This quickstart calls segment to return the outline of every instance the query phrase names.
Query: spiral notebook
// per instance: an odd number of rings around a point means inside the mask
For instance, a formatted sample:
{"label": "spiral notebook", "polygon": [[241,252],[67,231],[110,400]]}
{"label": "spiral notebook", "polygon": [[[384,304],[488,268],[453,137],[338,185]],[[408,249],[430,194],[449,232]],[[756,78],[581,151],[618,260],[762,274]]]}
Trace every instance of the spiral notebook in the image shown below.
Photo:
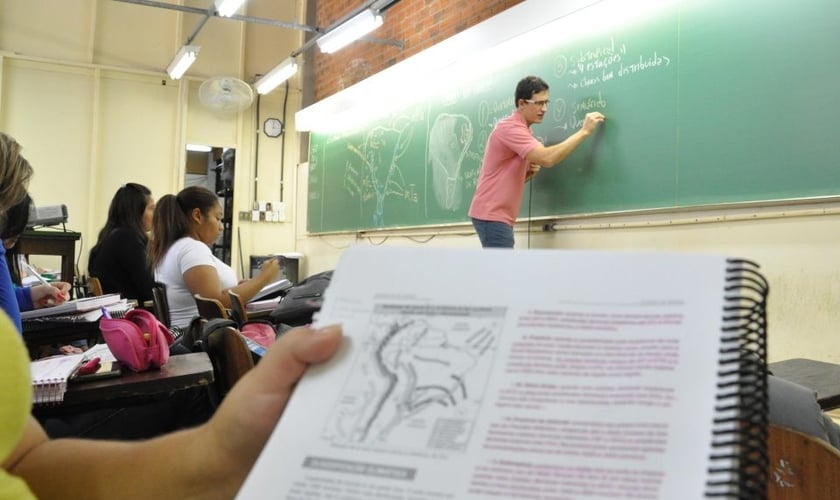
{"label": "spiral notebook", "polygon": [[83,362],[85,354],[75,354],[71,355],[58,355],[33,361],[30,364],[33,392],[33,403],[37,405],[52,404],[57,404],[63,401],[69,379],[78,366]]}
{"label": "spiral notebook", "polygon": [[342,349],[327,364],[312,366],[298,384],[286,410],[239,493],[239,498],[312,498],[326,492],[333,498],[564,498],[587,499],[764,498],[766,479],[766,421],[765,302],[768,286],[754,263],[717,256],[660,253],[644,254],[548,250],[488,250],[352,247],[342,254],[315,325],[342,324],[345,337]]}

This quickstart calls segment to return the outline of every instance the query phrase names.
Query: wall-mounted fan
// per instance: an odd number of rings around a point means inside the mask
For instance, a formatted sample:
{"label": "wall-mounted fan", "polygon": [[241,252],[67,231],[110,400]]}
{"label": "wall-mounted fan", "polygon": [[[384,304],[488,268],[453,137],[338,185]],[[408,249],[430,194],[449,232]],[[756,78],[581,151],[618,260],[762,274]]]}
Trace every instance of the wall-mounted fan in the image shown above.
{"label": "wall-mounted fan", "polygon": [[199,99],[202,104],[209,109],[216,112],[228,114],[237,113],[246,109],[250,106],[254,98],[254,92],[249,84],[237,78],[225,76],[219,76],[204,81],[199,88]]}

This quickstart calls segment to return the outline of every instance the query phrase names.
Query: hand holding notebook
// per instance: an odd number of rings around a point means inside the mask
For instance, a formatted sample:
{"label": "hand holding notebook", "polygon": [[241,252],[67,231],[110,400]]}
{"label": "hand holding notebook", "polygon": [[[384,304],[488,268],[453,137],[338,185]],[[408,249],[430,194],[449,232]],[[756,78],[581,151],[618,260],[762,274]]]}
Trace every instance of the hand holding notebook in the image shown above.
{"label": "hand holding notebook", "polygon": [[[546,250],[504,251],[356,246],[342,254],[315,325],[341,324],[346,338],[341,352],[325,365],[311,368],[299,383],[279,423],[239,494],[239,498],[313,498],[326,483],[335,497],[407,496],[468,499],[536,497],[536,493],[574,498],[618,498],[643,494],[646,498],[763,497],[766,443],[760,439],[767,419],[765,316],[766,283],[751,263],[719,256],[660,253],[644,254]],[[505,280],[490,271],[504,269]]]}

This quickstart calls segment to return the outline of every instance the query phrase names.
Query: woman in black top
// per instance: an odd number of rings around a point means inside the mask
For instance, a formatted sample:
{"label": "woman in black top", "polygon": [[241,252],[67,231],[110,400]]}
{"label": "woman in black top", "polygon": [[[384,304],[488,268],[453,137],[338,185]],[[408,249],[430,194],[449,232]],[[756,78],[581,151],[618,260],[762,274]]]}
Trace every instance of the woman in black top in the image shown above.
{"label": "woman in black top", "polygon": [[145,301],[152,300],[152,289],[154,278],[147,256],[148,230],[150,232],[155,203],[150,190],[141,184],[127,183],[117,191],[111,202],[106,223],[98,236],[98,240],[90,252],[88,265],[89,275],[98,278],[105,293],[120,293],[124,298],[137,299],[141,305]]}

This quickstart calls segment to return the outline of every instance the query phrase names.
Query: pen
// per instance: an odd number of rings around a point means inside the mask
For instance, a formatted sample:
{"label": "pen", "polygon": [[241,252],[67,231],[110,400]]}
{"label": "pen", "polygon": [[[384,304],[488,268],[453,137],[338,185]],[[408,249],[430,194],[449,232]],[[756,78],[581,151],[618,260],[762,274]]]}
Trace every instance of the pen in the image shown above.
{"label": "pen", "polygon": [[[22,263],[26,270],[35,277],[43,285],[52,286],[49,282],[35,270],[33,266],[24,260],[23,259]],[[53,305],[54,301],[48,298],[44,300],[44,305]],[[63,292],[59,295],[66,300],[66,296]]]}
{"label": "pen", "polygon": [[46,285],[50,285],[50,283],[37,272],[32,265],[25,261],[22,261],[23,264],[27,271],[31,274],[42,284]]}

